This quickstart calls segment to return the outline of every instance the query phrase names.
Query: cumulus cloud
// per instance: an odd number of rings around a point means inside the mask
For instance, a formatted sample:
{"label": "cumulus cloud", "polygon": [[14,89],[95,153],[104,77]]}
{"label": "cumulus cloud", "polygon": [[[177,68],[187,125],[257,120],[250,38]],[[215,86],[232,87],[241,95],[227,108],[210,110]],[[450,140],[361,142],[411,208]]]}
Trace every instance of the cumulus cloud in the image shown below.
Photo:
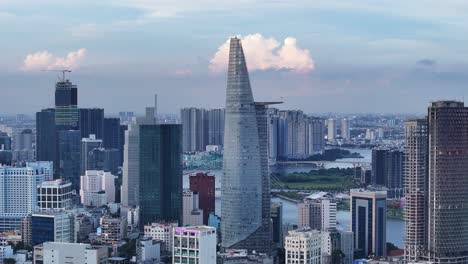
{"label": "cumulus cloud", "polygon": [[[288,37],[281,44],[275,38],[267,38],[258,33],[241,37],[244,52],[249,70],[279,70],[283,69],[298,72],[308,72],[314,70],[314,62],[310,54],[309,50],[298,47],[296,38]],[[212,72],[222,72],[226,70],[228,65],[229,45],[229,40],[227,40],[218,50],[210,61],[209,67]]]}
{"label": "cumulus cloud", "polygon": [[22,69],[26,70],[35,70],[46,69],[50,70],[55,69],[74,69],[80,66],[87,54],[87,50],[83,48],[70,52],[64,57],[59,57],[54,55],[48,51],[41,51],[30,54],[28,54],[24,60]]}

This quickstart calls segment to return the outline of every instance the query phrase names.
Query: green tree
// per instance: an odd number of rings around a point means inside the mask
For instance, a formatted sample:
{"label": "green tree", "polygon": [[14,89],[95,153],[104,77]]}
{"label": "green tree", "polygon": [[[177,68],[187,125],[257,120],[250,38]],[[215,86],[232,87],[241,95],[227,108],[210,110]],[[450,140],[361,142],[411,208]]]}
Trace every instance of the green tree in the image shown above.
{"label": "green tree", "polygon": [[3,263],[6,264],[16,264],[16,260],[12,258],[7,258],[3,260]]}

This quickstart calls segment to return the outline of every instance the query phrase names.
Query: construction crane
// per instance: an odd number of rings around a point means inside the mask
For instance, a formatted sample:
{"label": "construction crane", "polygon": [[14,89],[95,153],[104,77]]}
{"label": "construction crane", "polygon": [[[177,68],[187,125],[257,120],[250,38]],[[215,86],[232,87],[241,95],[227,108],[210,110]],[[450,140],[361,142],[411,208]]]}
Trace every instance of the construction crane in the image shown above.
{"label": "construction crane", "polygon": [[52,70],[44,69],[40,71],[47,72],[62,72],[62,78],[59,77],[61,76],[58,76],[59,80],[63,82],[65,81],[65,75],[66,73],[70,73],[73,71],[65,69],[61,70]]}

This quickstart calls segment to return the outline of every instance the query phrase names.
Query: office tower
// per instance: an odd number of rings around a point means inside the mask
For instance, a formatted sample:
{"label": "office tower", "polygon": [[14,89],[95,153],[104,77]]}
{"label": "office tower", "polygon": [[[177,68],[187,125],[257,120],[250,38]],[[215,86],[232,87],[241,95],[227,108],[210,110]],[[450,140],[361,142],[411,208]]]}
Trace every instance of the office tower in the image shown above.
{"label": "office tower", "polygon": [[41,244],[45,242],[74,242],[74,236],[73,232],[74,226],[74,222],[73,215],[66,212],[52,211],[45,211],[40,213],[33,213],[31,217],[32,243],[34,246]]}
{"label": "office tower", "polygon": [[153,240],[152,238],[148,237],[142,237],[144,238],[139,238],[137,241],[137,263],[160,263],[161,257],[161,246],[162,242],[157,240]]}
{"label": "office tower", "polygon": [[[258,125],[257,113],[267,112],[257,108],[265,105],[254,104],[247,68],[240,40],[235,37],[230,39],[230,47],[226,103],[224,149],[223,164],[224,176],[222,180],[222,191],[221,210],[223,218],[221,223],[222,241],[222,248],[238,248],[267,253],[271,247],[271,243],[265,241],[265,237],[271,241],[271,234],[265,234],[266,229],[271,230],[265,226],[265,216],[270,214],[270,206],[268,202],[267,209],[263,208],[265,199],[269,194],[264,194],[263,189],[269,186],[269,181],[265,182],[265,174],[268,174],[268,166],[264,166],[268,164],[267,145],[259,146],[269,140],[266,136],[267,124],[265,116],[259,114],[258,118],[264,120],[264,124]],[[264,135],[260,143],[259,131]],[[263,160],[261,154],[265,155]]]}
{"label": "office tower", "polygon": [[133,112],[119,112],[119,118],[121,123],[131,123],[133,120],[134,116],[135,116]]}
{"label": "office tower", "polygon": [[225,110],[223,109],[208,109],[210,110],[206,110],[206,115],[208,126],[208,132],[207,130],[208,136],[207,135],[208,139],[207,145],[223,145],[224,136],[225,118]]}
{"label": "office tower", "polygon": [[105,149],[117,149],[119,153],[119,158],[118,162],[119,166],[122,166],[123,160],[123,153],[125,141],[125,131],[128,127],[125,125],[120,125],[120,118],[104,118],[104,128],[103,141],[103,145]]}
{"label": "office tower", "polygon": [[83,175],[86,170],[93,170],[100,169],[104,166],[98,162],[100,159],[93,150],[102,148],[102,139],[97,139],[95,134],[90,134],[89,137],[85,137],[81,139],[81,165],[80,174]]}
{"label": "office tower", "polygon": [[318,199],[314,200],[310,199],[305,199],[304,201],[298,204],[298,227],[302,229],[303,228],[309,228],[319,230],[326,230],[329,228],[336,228],[336,215],[337,211],[336,202],[328,199]]}
{"label": "office tower", "polygon": [[34,247],[34,263],[56,263],[79,264],[98,264],[107,263],[108,259],[109,250],[107,246],[99,246],[87,244],[77,243],[55,242],[46,242],[42,244]]}
{"label": "office tower", "polygon": [[321,233],[321,247],[322,259],[321,264],[330,264],[334,263],[332,258],[335,251],[341,250],[341,241],[340,234],[337,229],[333,228],[328,228],[330,229],[322,230]]}
{"label": "office tower", "polygon": [[92,206],[99,207],[111,203],[115,202],[115,182],[117,177],[108,172],[93,170],[87,170],[84,175],[80,176],[80,191],[81,203],[85,206]]}
{"label": "office tower", "polygon": [[58,140],[58,152],[59,162],[58,164],[60,177],[65,179],[71,182],[74,189],[79,191],[79,187],[81,160],[81,134],[79,130],[61,130],[57,132]]}
{"label": "office tower", "polygon": [[[56,138],[55,115],[55,109],[45,109],[36,113],[36,160],[41,161],[55,161],[56,153]],[[59,165],[58,164],[54,164],[54,167]]]}
{"label": "office tower", "polygon": [[267,119],[268,125],[268,146],[269,162],[274,163],[276,162],[278,157],[279,131],[279,118],[277,114],[279,109],[271,108],[268,111],[268,121]]}
{"label": "office tower", "polygon": [[336,139],[337,133],[336,120],[334,119],[328,119],[327,123],[328,129],[328,134],[327,138],[328,140],[332,140]]}
{"label": "office tower", "polygon": [[190,190],[198,193],[199,201],[199,208],[203,210],[203,224],[208,225],[208,218],[210,213],[215,211],[215,177],[213,174],[203,173],[194,173],[190,175],[189,179],[190,183]]}
{"label": "office tower", "polygon": [[203,210],[199,208],[199,196],[197,192],[193,192],[189,190],[183,191],[183,195],[182,199],[183,203],[182,209],[183,207],[182,218],[182,225],[185,226],[193,226],[202,225],[203,223]]}
{"label": "office tower", "polygon": [[207,143],[207,136],[205,132],[206,118],[206,113],[205,109],[195,108],[182,108],[181,111],[181,120],[183,132],[183,151],[185,152],[204,151]]}
{"label": "office tower", "polygon": [[23,162],[33,161],[34,159],[33,142],[33,137],[34,137],[33,133],[31,129],[24,129],[19,133],[14,136],[13,145],[13,159],[14,161]]}
{"label": "office tower", "polygon": [[2,165],[11,166],[13,163],[13,152],[10,150],[0,150],[0,165]]}
{"label": "office tower", "polygon": [[121,202],[123,206],[127,207],[131,207],[138,206],[139,202],[139,150],[140,143],[139,136],[139,125],[135,123],[128,125],[128,129],[125,133],[125,137],[124,156],[122,172],[123,176],[122,178],[121,197]]}
{"label": "office tower", "polygon": [[428,246],[429,260],[434,263],[468,263],[468,257],[468,215],[468,119],[468,109],[462,102],[452,101],[439,101],[431,103],[428,109],[429,162],[428,167],[429,182],[428,213]]}
{"label": "office tower", "polygon": [[47,180],[52,180],[52,162],[36,162],[34,163],[27,163],[25,167],[0,167],[0,186],[2,186],[0,193],[0,231],[19,229],[21,225],[21,219],[36,210],[37,206],[37,185]]}
{"label": "office tower", "polygon": [[100,220],[100,225],[101,233],[98,239],[101,243],[109,245],[114,245],[118,243],[122,240],[126,238],[126,231],[127,223],[125,217],[113,217],[109,215],[104,215]]}
{"label": "office tower", "polygon": [[192,226],[194,227],[176,228],[174,232],[174,244],[172,254],[173,264],[193,263],[196,264],[216,264],[216,253],[217,237],[215,228],[206,226]]}
{"label": "office tower", "polygon": [[282,221],[283,215],[283,208],[282,203],[276,203],[272,202],[271,205],[271,210],[272,232],[273,243],[275,243],[277,248],[282,248],[283,246],[283,219]]}
{"label": "office tower", "polygon": [[45,181],[41,183],[37,186],[37,210],[62,210],[70,208],[72,205],[72,200],[73,190],[71,182],[68,182],[61,179],[54,180]]}
{"label": "office tower", "polygon": [[302,111],[288,111],[287,120],[288,124],[287,125],[287,150],[286,148],[288,158],[304,158],[307,156],[306,151],[306,124],[305,120],[306,116],[304,115]]}
{"label": "office tower", "polygon": [[77,92],[77,86],[72,84],[69,80],[62,80],[56,83],[55,96],[55,123],[58,130],[73,130],[78,129],[79,125],[79,111],[77,107],[78,103]]}
{"label": "office tower", "polygon": [[386,181],[385,160],[385,155],[387,151],[387,149],[373,149],[372,152],[372,185],[377,186],[377,185],[381,186],[385,186],[386,185]]}
{"label": "office tower", "polygon": [[344,230],[339,230],[340,238],[340,249],[344,256],[342,263],[345,264],[353,264],[354,258],[354,247],[353,232]]}
{"label": "office tower", "polygon": [[426,119],[416,119],[405,122],[405,160],[404,164],[405,194],[405,205],[404,209],[405,221],[405,258],[407,262],[416,262],[421,260],[421,257],[425,255],[425,250],[427,243],[427,227],[428,183],[428,128]]}
{"label": "office tower", "polygon": [[377,190],[353,189],[350,192],[351,225],[351,231],[353,232],[354,236],[355,257],[358,258],[366,257],[372,254],[376,256],[386,256],[386,229],[387,195],[386,191]]}
{"label": "office tower", "polygon": [[95,135],[96,139],[103,139],[104,131],[104,109],[98,108],[79,108],[79,129],[81,132],[81,138],[87,138],[91,135]]}
{"label": "office tower", "polygon": [[379,149],[372,149],[372,184],[377,185],[384,186],[388,188],[388,192],[387,194],[389,198],[400,198],[403,194],[403,166],[404,154],[401,150]]}
{"label": "office tower", "polygon": [[341,137],[344,139],[350,139],[350,120],[346,118],[342,118],[344,119],[341,119]]}
{"label": "office tower", "polygon": [[321,264],[321,235],[320,231],[303,229],[301,230],[297,230],[289,231],[285,239],[285,246],[286,264]]}
{"label": "office tower", "polygon": [[139,130],[139,138],[140,142],[139,151],[139,196],[138,204],[140,207],[140,218],[141,224],[144,224],[161,221],[177,221],[181,224],[182,211],[182,126],[175,124],[166,124],[162,125],[140,125]]}
{"label": "office tower", "polygon": [[144,225],[144,236],[146,237],[150,237],[155,240],[159,240],[163,242],[163,251],[168,252],[172,252],[173,242],[173,233],[174,229],[178,227],[178,223],[172,222],[173,223],[168,222],[170,223],[152,223],[148,225]]}

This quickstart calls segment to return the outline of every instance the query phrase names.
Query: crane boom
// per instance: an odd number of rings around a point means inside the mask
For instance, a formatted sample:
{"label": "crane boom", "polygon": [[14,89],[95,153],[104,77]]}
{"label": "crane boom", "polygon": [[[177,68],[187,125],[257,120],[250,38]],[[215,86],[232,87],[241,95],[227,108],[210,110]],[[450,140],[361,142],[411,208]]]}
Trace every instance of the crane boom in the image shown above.
{"label": "crane boom", "polygon": [[64,81],[65,81],[65,74],[67,73],[71,73],[72,71],[67,69],[57,70],[44,69],[40,71],[55,72],[62,72],[62,76],[61,80],[59,76],[59,80]]}

